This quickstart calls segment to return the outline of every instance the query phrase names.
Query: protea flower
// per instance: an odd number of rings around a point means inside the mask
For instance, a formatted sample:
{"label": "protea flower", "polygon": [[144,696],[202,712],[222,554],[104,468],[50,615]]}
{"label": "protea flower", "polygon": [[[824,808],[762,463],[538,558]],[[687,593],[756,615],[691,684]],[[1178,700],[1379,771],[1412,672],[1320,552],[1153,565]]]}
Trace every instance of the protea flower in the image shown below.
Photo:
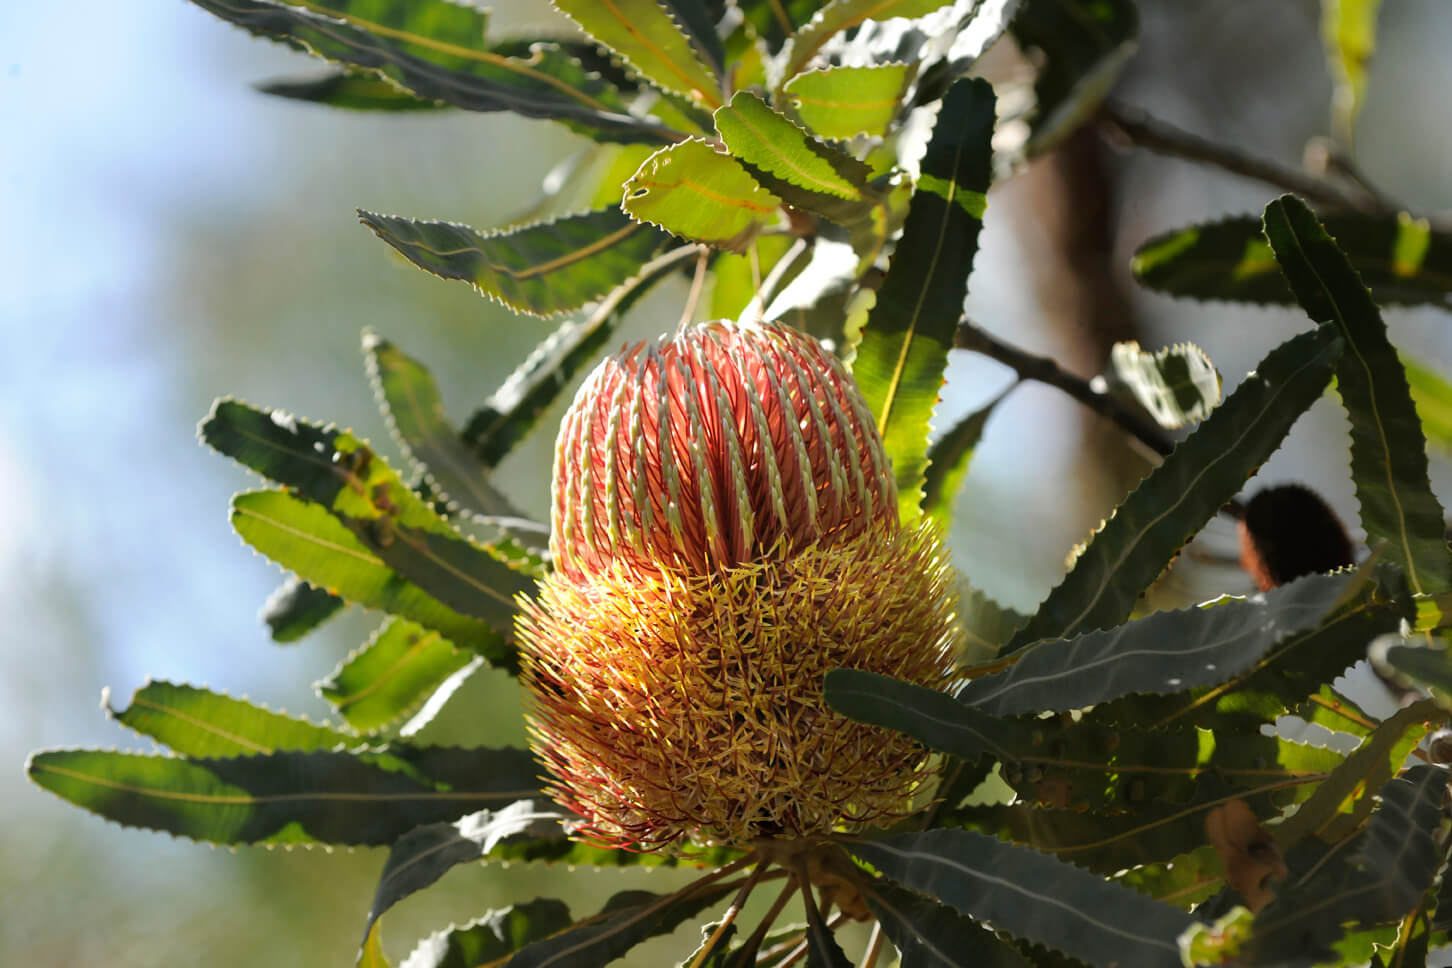
{"label": "protea flower", "polygon": [[900,734],[858,724],[829,710],[822,698],[822,677],[837,666],[865,669],[929,685],[942,683],[951,664],[952,593],[947,559],[932,528],[900,526],[892,473],[862,396],[842,365],[813,339],[788,328],[717,321],[688,328],[673,338],[630,346],[604,361],[583,385],[563,422],[555,455],[551,544],[556,567],[521,613],[525,679],[533,695],[532,742],[551,773],[555,799],[583,817],[582,835],[614,845],[648,850],[684,841],[744,845],[762,838],[798,838],[906,814],[925,775],[925,752]]}

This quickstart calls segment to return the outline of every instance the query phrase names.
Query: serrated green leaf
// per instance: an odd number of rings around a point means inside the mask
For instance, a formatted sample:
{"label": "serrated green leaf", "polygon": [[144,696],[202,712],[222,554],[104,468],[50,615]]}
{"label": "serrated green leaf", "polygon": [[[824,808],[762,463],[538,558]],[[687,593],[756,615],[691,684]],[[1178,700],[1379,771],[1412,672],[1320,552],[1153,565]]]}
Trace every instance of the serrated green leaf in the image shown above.
{"label": "serrated green leaf", "polygon": [[1089,632],[1070,639],[1044,640],[1019,652],[1017,662],[999,674],[975,678],[960,690],[957,699],[994,716],[1079,709],[1131,694],[1170,694],[1226,682],[1244,674],[1267,654],[1296,635],[1313,630],[1352,593],[1362,578],[1351,574],[1308,576],[1248,599],[1178,611],[1161,611],[1114,628]]}
{"label": "serrated green leaf", "polygon": [[1335,84],[1333,103],[1333,121],[1339,136],[1349,145],[1353,139],[1355,122],[1365,97],[1368,64],[1375,51],[1377,20],[1382,0],[1322,0],[1322,34],[1330,73]]}
{"label": "serrated green leaf", "polygon": [[1145,409],[1162,428],[1177,429],[1203,419],[1220,400],[1221,380],[1209,358],[1201,349],[1191,343],[1180,343],[1151,353],[1143,351],[1135,342],[1114,343],[1103,377],[1110,391],[1126,395]]}
{"label": "serrated green leaf", "polygon": [[[1195,299],[1290,304],[1296,301],[1263,234],[1263,221],[1251,215],[1181,228],[1150,238],[1137,249],[1129,265],[1140,283],[1153,290]],[[1432,230],[1427,222],[1401,215],[1329,214],[1322,223],[1381,305],[1423,304],[1452,306],[1452,234]]]}
{"label": "serrated green leaf", "polygon": [[632,116],[620,93],[555,44],[536,44],[526,57],[504,56],[485,43],[487,14],[472,7],[440,0],[311,0],[306,7],[262,0],[193,0],[198,6],[253,33],[304,48],[328,60],[379,73],[422,98],[476,111],[510,111],[527,117],[559,120],[600,140],[661,143],[673,140],[666,128],[651,119]]}
{"label": "serrated green leaf", "polygon": [[774,219],[782,201],[755,181],[739,163],[701,140],[693,139],[661,149],[647,159],[625,185],[621,207],[634,218],[651,223],[684,238],[735,251],[742,251],[768,221]]}
{"label": "serrated green leaf", "polygon": [[885,133],[902,107],[902,97],[916,72],[913,64],[891,63],[868,66],[838,66],[804,72],[790,79],[783,88],[799,118],[818,137],[830,139],[849,139],[861,134],[880,135]]}
{"label": "serrated green leaf", "polygon": [[516,838],[565,838],[559,822],[565,817],[558,808],[544,801],[521,800],[501,808],[475,812],[455,820],[428,824],[409,831],[393,843],[375,892],[365,927],[365,937],[372,933],[379,918],[398,901],[431,885],[456,865],[486,858],[501,844]]}
{"label": "serrated green leaf", "polygon": [[1042,64],[1034,83],[1035,102],[1026,142],[1018,150],[1022,156],[1034,156],[1052,148],[1093,115],[1137,47],[1138,15],[1132,0],[1024,0],[1009,28],[1021,50]]}
{"label": "serrated green leaf", "polygon": [[420,98],[383,77],[367,72],[342,70],[307,79],[282,79],[256,85],[259,92],[287,99],[310,102],[341,109],[364,111],[409,112],[442,110],[448,106],[441,102]]}
{"label": "serrated green leaf", "polygon": [[835,35],[858,26],[869,19],[880,21],[892,18],[914,18],[926,15],[948,4],[952,0],[830,0],[818,9],[809,21],[797,31],[784,55],[783,80],[788,81],[806,69],[821,50]]}
{"label": "serrated green leaf", "polygon": [[1259,964],[1275,963],[1279,959],[1298,959],[1292,963],[1311,965],[1343,932],[1343,925],[1354,922],[1363,926],[1394,922],[1419,905],[1432,886],[1447,853],[1438,836],[1447,785],[1446,769],[1421,765],[1379,787],[1380,807],[1374,813],[1354,857],[1339,856],[1316,864],[1302,876],[1296,873],[1274,901],[1257,915],[1246,951]]}
{"label": "serrated green leaf", "polygon": [[257,491],[240,494],[233,500],[232,523],[240,536],[260,552],[307,579],[365,607],[389,612],[436,630],[458,646],[479,652],[492,662],[508,664],[513,661],[513,652],[489,624],[458,612],[403,577],[358,538],[356,534],[323,507],[278,491]]}
{"label": "serrated green leaf", "polygon": [[532,901],[492,911],[466,925],[437,932],[421,941],[403,964],[401,968],[478,968],[496,963],[530,943],[545,938],[569,927],[573,920],[566,905],[558,900],[541,898]]}
{"label": "serrated green leaf", "polygon": [[1376,306],[1348,261],[1305,204],[1289,194],[1267,205],[1265,216],[1266,234],[1282,270],[1308,316],[1320,323],[1332,322],[1347,344],[1336,370],[1339,395],[1351,422],[1351,462],[1362,522],[1370,541],[1387,541],[1390,555],[1404,568],[1409,585],[1416,594],[1442,593],[1452,587],[1452,554],[1445,538],[1444,511],[1429,485],[1425,440],[1405,375]]}
{"label": "serrated green leaf", "polygon": [[1223,864],[1218,850],[1213,845],[1205,845],[1180,855],[1167,862],[1142,866],[1126,871],[1116,878],[1118,882],[1165,903],[1188,909],[1204,900],[1221,887],[1224,877]]}
{"label": "serrated green leaf", "polygon": [[1354,702],[1340,693],[1330,684],[1326,684],[1293,709],[1292,714],[1304,721],[1332,731],[1363,738],[1376,728],[1379,721],[1365,712]]}
{"label": "serrated green leaf", "polygon": [[613,896],[598,914],[548,938],[537,941],[521,949],[508,964],[510,968],[597,968],[622,956],[637,944],[651,937],[667,933],[737,888],[728,882],[725,888],[718,883],[689,886],[671,895],[660,895],[642,891],[624,891]]}
{"label": "serrated green leaf", "polygon": [[1421,426],[1429,444],[1445,452],[1452,452],[1452,381],[1438,372],[1402,354],[1401,361],[1413,400],[1421,420]]}
{"label": "serrated green leaf", "polygon": [[1039,852],[968,831],[936,830],[923,833],[901,834],[875,841],[851,840],[844,844],[850,852],[902,886],[939,900],[963,914],[993,925],[995,929],[1057,950],[1087,964],[1107,968],[1124,965],[1180,967],[1176,938],[1194,922],[1188,914]]}
{"label": "serrated green leaf", "polygon": [[1017,633],[1007,648],[1015,650],[1042,638],[1065,637],[1118,624],[1128,618],[1140,593],[1157,578],[1186,541],[1204,525],[1278,446],[1294,422],[1323,392],[1343,345],[1336,332],[1322,328],[1298,335],[1270,352],[1253,373],[1148,476],[1097,531],[1063,582],[1052,591],[1027,625]]}
{"label": "serrated green leaf", "polygon": [[289,577],[270,595],[260,611],[260,618],[268,627],[274,642],[289,644],[301,639],[339,611],[346,604],[342,599],[295,577]]}
{"label": "serrated green leaf", "polygon": [[403,619],[390,619],[366,645],[347,657],[329,677],[318,685],[318,691],[350,726],[362,734],[377,731],[412,713],[451,679],[477,660],[471,653],[457,648],[439,633]]}
{"label": "serrated green leaf", "polygon": [[1411,640],[1396,636],[1374,642],[1372,652],[1373,662],[1380,671],[1400,681],[1429,690],[1443,707],[1452,706],[1452,661],[1446,648],[1409,644]]}
{"label": "serrated green leaf", "polygon": [[855,352],[853,373],[875,418],[896,476],[901,516],[909,520],[919,515],[928,456],[928,426],[943,384],[943,374],[964,300],[989,188],[994,106],[993,89],[981,78],[957,82],[945,98],[925,155],[902,235]]}
{"label": "serrated green leaf", "polygon": [[987,422],[993,411],[1007,392],[966,416],[936,440],[928,449],[926,470],[924,475],[922,512],[946,532],[950,526],[954,501]]}
{"label": "serrated green leaf", "polygon": [[965,962],[965,953],[970,952],[974,968],[1032,968],[1031,963],[1020,953],[986,927],[946,906],[895,885],[884,879],[874,879],[865,891],[865,899],[887,935],[900,952],[900,968],[958,968]]}
{"label": "serrated green leaf", "polygon": [[1028,622],[1028,617],[999,603],[960,577],[958,588],[960,620],[959,631],[964,645],[959,661],[971,666],[995,656],[1003,645],[1011,639],[1016,630]]}
{"label": "serrated green leaf", "polygon": [[410,219],[358,210],[360,220],[386,242],[418,266],[444,278],[469,282],[481,293],[519,313],[543,317],[558,315],[600,298],[633,276],[668,244],[669,235],[633,220],[617,207],[483,233],[460,223]]}
{"label": "serrated green leaf", "polygon": [[695,251],[693,246],[682,246],[655,259],[635,282],[618,288],[608,296],[587,320],[564,323],[542,341],[467,423],[461,436],[488,468],[496,465],[530,432],[559,395],[588,363],[593,361],[625,316],[649,290],[669,273],[676,263]]}
{"label": "serrated green leaf", "polygon": [[204,759],[185,759],[106,751],[70,750],[34,753],[26,769],[33,782],[81,807],[124,826],[142,827],[215,844],[386,845],[416,827],[539,795],[538,766],[525,750],[482,749],[379,752],[277,752],[268,755]]}
{"label": "serrated green leaf", "polygon": [[703,62],[687,34],[658,0],[553,0],[555,7],[573,20],[588,34],[622,58],[643,76],[666,91],[680,95],[711,110],[721,105],[721,83],[710,68]]}
{"label": "serrated green leaf", "polygon": [[157,740],[180,755],[202,757],[232,756],[270,753],[279,750],[327,750],[357,742],[355,738],[328,727],[261,708],[246,701],[185,684],[153,680],[134,693],[127,708],[118,712],[107,705],[107,713],[121,725]]}

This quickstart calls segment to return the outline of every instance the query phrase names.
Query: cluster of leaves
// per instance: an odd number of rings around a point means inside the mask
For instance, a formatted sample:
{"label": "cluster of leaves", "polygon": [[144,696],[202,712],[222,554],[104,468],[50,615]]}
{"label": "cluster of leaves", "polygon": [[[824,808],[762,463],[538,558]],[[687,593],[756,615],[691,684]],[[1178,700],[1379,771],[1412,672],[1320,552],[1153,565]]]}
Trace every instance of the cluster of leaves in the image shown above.
{"label": "cluster of leaves", "polygon": [[[376,634],[320,684],[336,721],[320,725],[195,687],[152,681],[111,716],[174,755],[54,749],[33,755],[28,774],[42,787],[114,821],[217,844],[388,845],[359,963],[385,965],[375,925],[391,906],[462,862],[514,860],[607,866],[681,864],[706,871],[677,893],[624,892],[584,919],[549,898],[517,904],[423,940],[406,965],[600,965],[736,896],[691,965],[846,965],[829,908],[869,912],[908,965],[1181,965],[1183,957],[1250,965],[1361,961],[1393,948],[1401,965],[1448,941],[1452,904],[1441,899],[1443,769],[1401,766],[1449,709],[1452,663],[1426,642],[1452,608],[1452,565],[1440,507],[1428,484],[1426,442],[1452,445],[1452,388],[1434,372],[1401,363],[1375,303],[1449,303],[1452,238],[1409,216],[1316,215],[1289,195],[1254,216],[1180,230],[1145,244],[1133,267],[1145,284],[1180,296],[1299,304],[1314,324],[1273,351],[1222,403],[1215,369],[1194,347],[1116,349],[1105,384],[1167,427],[1198,424],[1124,500],[1034,615],[1019,616],[965,587],[964,651],[990,655],[955,696],[842,669],[827,678],[825,699],[842,714],[907,733],[942,755],[943,778],[933,811],[893,830],[844,835],[799,854],[712,848],[678,856],[605,850],[569,839],[570,818],[545,798],[533,757],[518,749],[429,747],[410,739],[481,666],[515,669],[515,603],[549,567],[545,527],[526,519],[490,481],[491,472],[600,350],[639,297],[692,260],[711,316],[787,316],[848,354],[896,468],[903,517],[951,518],[953,497],[992,407],[928,439],[949,351],[965,334],[961,311],[991,180],[1086,121],[1134,45],[1136,17],[1130,0],[555,0],[587,36],[489,39],[486,14],[441,0],[195,0],[219,17],[337,64],[324,79],[267,84],[270,93],[353,109],[507,111],[561,122],[595,142],[539,210],[558,217],[495,231],[363,212],[362,221],[412,262],[550,324],[537,349],[462,427],[449,423],[428,370],[384,339],[364,336],[369,375],[411,469],[405,477],[350,432],[223,399],[201,425],[202,441],[277,485],[236,496],[231,520],[244,541],[294,574],[265,609],[275,639],[293,642],[351,603],[386,615]],[[1140,595],[1239,490],[1334,378],[1351,425],[1351,465],[1364,530],[1379,552],[1359,570],[1306,577],[1255,597],[1136,617]],[[1015,138],[995,138],[996,92],[969,74],[978,55],[1006,32],[1040,64]],[[1382,722],[1331,685],[1374,641],[1378,668],[1431,694]],[[749,890],[772,878],[786,881],[771,918],[740,934],[732,920]],[[1333,732],[1335,741],[1293,741],[1263,728],[1291,713]],[[772,920],[793,891],[802,895],[806,925],[777,929]]]}

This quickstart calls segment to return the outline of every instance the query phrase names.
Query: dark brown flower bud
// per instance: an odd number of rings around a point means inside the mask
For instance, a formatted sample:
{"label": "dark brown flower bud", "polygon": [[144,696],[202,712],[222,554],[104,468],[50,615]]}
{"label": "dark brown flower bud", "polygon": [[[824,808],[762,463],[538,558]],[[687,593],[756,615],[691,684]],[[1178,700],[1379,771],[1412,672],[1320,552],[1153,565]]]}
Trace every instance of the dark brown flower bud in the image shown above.
{"label": "dark brown flower bud", "polygon": [[1305,486],[1292,484],[1263,489],[1251,499],[1239,524],[1240,562],[1262,591],[1277,587],[1304,575],[1330,572],[1354,563],[1354,548],[1342,523],[1322,498]]}

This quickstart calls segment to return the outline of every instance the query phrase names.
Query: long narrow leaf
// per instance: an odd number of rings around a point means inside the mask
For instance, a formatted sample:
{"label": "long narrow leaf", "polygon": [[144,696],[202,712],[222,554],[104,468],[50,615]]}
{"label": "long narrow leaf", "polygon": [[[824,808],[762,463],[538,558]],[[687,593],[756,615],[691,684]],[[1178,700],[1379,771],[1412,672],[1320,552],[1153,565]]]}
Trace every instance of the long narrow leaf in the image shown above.
{"label": "long narrow leaf", "polygon": [[741,251],[776,214],[782,201],[757,183],[738,162],[696,138],[664,148],[649,157],[625,184],[621,207],[634,218],[656,225],[676,235],[733,251]]}
{"label": "long narrow leaf", "polygon": [[962,306],[982,224],[989,182],[995,99],[990,85],[980,79],[957,82],[947,96],[937,119],[894,258],[856,348],[852,370],[876,419],[897,478],[900,514],[909,519],[920,514],[928,447],[928,427],[943,384],[943,373]]}
{"label": "long narrow leaf", "polygon": [[566,905],[555,899],[540,898],[532,901],[493,911],[466,925],[438,932],[420,942],[403,964],[401,968],[477,968],[482,965],[495,964],[529,943],[545,938],[569,927],[573,920]]}
{"label": "long narrow leaf", "polygon": [[383,728],[412,713],[456,675],[478,661],[477,657],[456,647],[439,633],[402,619],[390,619],[366,645],[348,656],[330,676],[318,685],[319,692],[351,727],[361,733],[369,733]]}
{"label": "long narrow leaf", "polygon": [[700,57],[689,36],[658,0],[554,0],[554,5],[573,20],[587,33],[624,59],[643,76],[665,90],[684,96],[711,110],[721,105],[721,82]]}
{"label": "long narrow leaf", "polygon": [[200,757],[233,756],[269,753],[278,750],[327,750],[357,742],[356,738],[330,728],[275,712],[217,692],[183,684],[154,680],[135,692],[128,707],[119,711],[107,707],[107,711],[118,723],[160,742],[181,755]]}

